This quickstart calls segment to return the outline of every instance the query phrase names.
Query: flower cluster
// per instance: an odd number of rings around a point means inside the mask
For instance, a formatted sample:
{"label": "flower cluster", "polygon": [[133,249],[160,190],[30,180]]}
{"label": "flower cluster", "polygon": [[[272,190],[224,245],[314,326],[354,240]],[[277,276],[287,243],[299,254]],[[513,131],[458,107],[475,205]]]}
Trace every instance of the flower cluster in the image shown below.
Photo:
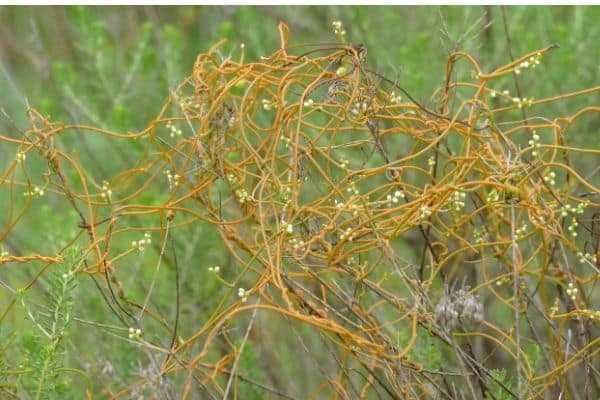
{"label": "flower cluster", "polygon": [[291,202],[292,189],[290,186],[286,185],[284,185],[279,193],[280,199],[281,199],[283,203],[287,204]]}
{"label": "flower cluster", "polygon": [[550,311],[549,315],[550,317],[554,317],[558,312],[559,310],[559,306],[560,302],[559,298],[555,298],[553,305],[550,307]]}
{"label": "flower cluster", "polygon": [[575,285],[571,282],[568,284],[568,288],[566,290],[567,295],[571,298],[571,300],[575,302],[577,298],[578,288],[573,286]]}
{"label": "flower cluster", "polygon": [[[490,96],[494,98],[497,96],[498,92],[495,90],[491,90],[490,92]],[[509,96],[510,94],[509,90],[505,90],[499,93],[503,94],[501,95]]]}
{"label": "flower cluster", "polygon": [[151,237],[150,233],[144,233],[144,238],[137,241],[132,241],[131,244],[132,248],[133,248],[140,252],[144,251],[145,247],[146,246],[151,244]]}
{"label": "flower cluster", "polygon": [[220,266],[217,265],[217,266],[212,267],[212,266],[208,268],[209,273],[210,272],[213,272],[217,274],[220,272]]}
{"label": "flower cluster", "polygon": [[297,250],[300,248],[304,247],[305,243],[303,240],[295,238],[293,238],[289,240],[289,244],[292,246],[293,250]]}
{"label": "flower cluster", "polygon": [[338,20],[332,22],[332,27],[333,25],[335,35],[339,37],[339,38],[343,40],[345,35],[346,35],[346,31],[343,28],[342,22]]}
{"label": "flower cluster", "polygon": [[393,195],[389,194],[387,195],[386,200],[388,204],[388,205],[397,204],[399,201],[399,199],[404,199],[406,196],[404,192],[399,190],[396,190]]}
{"label": "flower cluster", "polygon": [[401,96],[396,94],[394,91],[391,91],[389,95],[389,97],[390,103],[395,104],[397,104],[401,102],[402,100]]}
{"label": "flower cluster", "polygon": [[447,293],[441,300],[436,307],[434,312],[435,318],[437,322],[451,331],[457,328],[467,321],[475,324],[481,324],[484,319],[484,314],[483,305],[479,299],[468,291],[469,287],[464,287],[452,293]]}
{"label": "flower cluster", "polygon": [[597,256],[594,254],[578,252],[577,255],[578,258],[580,263],[584,263],[587,261],[592,263],[595,264],[597,263]]}
{"label": "flower cluster", "polygon": [[493,89],[491,90],[490,91],[490,95],[491,97],[495,97],[499,94],[498,93],[505,95],[503,96],[509,96],[510,94],[511,93],[507,90],[503,90],[502,92],[498,92]]}
{"label": "flower cluster", "polygon": [[26,154],[23,152],[18,152],[17,155],[17,159],[16,157],[17,163],[20,163],[26,160]]}
{"label": "flower cluster", "polygon": [[228,181],[235,189],[234,194],[240,203],[243,204],[253,200],[247,191],[247,190],[241,187],[239,180],[237,176],[231,173],[226,176]]}
{"label": "flower cluster", "polygon": [[514,73],[518,75],[519,75],[522,69],[532,68],[532,69],[539,65],[542,57],[542,55],[539,51],[535,56],[531,56],[528,60],[521,62],[518,66],[514,68]]}
{"label": "flower cluster", "polygon": [[182,136],[182,131],[175,126],[172,121],[168,121],[166,124],[166,126],[169,130],[170,131],[169,135],[171,138],[178,137]]}
{"label": "flower cluster", "polygon": [[351,113],[356,116],[365,114],[368,108],[368,103],[365,101],[357,101],[353,106],[351,110]]}
{"label": "flower cluster", "polygon": [[130,339],[138,339],[140,338],[142,333],[141,329],[137,328],[130,327],[128,331],[129,333],[129,335],[128,335]]}
{"label": "flower cluster", "polygon": [[571,236],[574,237],[578,236],[577,229],[579,225],[578,221],[574,218],[573,218],[569,226],[568,227],[568,231],[571,232]]}
{"label": "flower cluster", "polygon": [[252,199],[250,195],[248,193],[246,189],[236,189],[234,193],[240,203],[243,204],[248,201]]}
{"label": "flower cluster", "polygon": [[199,99],[195,96],[185,97],[178,95],[180,94],[175,93],[174,98],[177,104],[180,108],[184,110],[192,108],[196,109],[200,109],[200,104]]}
{"label": "flower cluster", "polygon": [[473,235],[475,243],[477,244],[481,244],[485,242],[485,237],[486,233],[484,228],[482,227],[478,227],[480,228],[475,228],[473,231]]}
{"label": "flower cluster", "polygon": [[169,185],[169,189],[171,189],[177,186],[178,186],[180,177],[178,174],[172,174],[172,172],[168,169],[165,171],[164,172],[168,180]]}
{"label": "flower cluster", "polygon": [[265,99],[262,99],[262,105],[264,110],[269,111],[277,108],[277,104],[275,100],[273,99],[269,100]]}
{"label": "flower cluster", "polygon": [[356,195],[361,194],[356,186],[355,182],[350,182],[346,190],[347,193]]}
{"label": "flower cluster", "polygon": [[589,200],[585,200],[587,201],[578,204],[575,209],[575,213],[578,214],[583,214],[585,210],[586,207],[590,204]]}
{"label": "flower cluster", "polygon": [[239,183],[237,176],[231,173],[230,172],[227,176],[227,179],[230,184],[235,185]]}
{"label": "flower cluster", "polygon": [[515,234],[517,240],[524,238],[528,228],[528,225],[524,223],[521,227],[516,229]]}
{"label": "flower cluster", "polygon": [[[575,207],[570,206],[572,205],[567,204],[560,208],[559,212],[562,217],[566,217],[572,214],[583,214],[585,209],[590,202],[584,202],[579,204]],[[568,227],[568,231],[571,232],[571,236],[574,237],[578,236],[577,230],[579,223],[574,216],[571,222]]]}
{"label": "flower cluster", "polygon": [[112,191],[109,187],[109,183],[108,182],[104,180],[102,183],[100,196],[104,199],[106,199],[110,201],[112,197]]}
{"label": "flower cluster", "polygon": [[431,170],[435,166],[436,162],[435,158],[434,156],[430,156],[428,159],[427,163]]}
{"label": "flower cluster", "polygon": [[238,288],[238,296],[241,300],[243,304],[244,303],[247,302],[248,298],[248,292],[243,288]]}
{"label": "flower cluster", "polygon": [[464,201],[466,197],[466,193],[461,191],[456,191],[452,194],[451,201],[451,206],[453,210],[457,212],[462,210],[465,206],[465,202]]}
{"label": "flower cluster", "polygon": [[430,208],[426,205],[422,205],[419,209],[419,219],[424,219],[430,216],[431,216],[432,212]]}
{"label": "flower cluster", "polygon": [[29,197],[37,198],[45,195],[45,190],[42,188],[38,186],[35,186],[32,191],[28,191],[24,192],[24,196]]}
{"label": "flower cluster", "polygon": [[241,187],[239,178],[231,173],[227,175],[227,181],[236,189],[232,192],[241,204],[254,200],[250,195],[247,190]]}
{"label": "flower cluster", "polygon": [[531,98],[523,98],[515,97],[511,99],[513,103],[516,104],[519,109],[523,108],[527,108],[532,106],[535,99],[533,97]]}
{"label": "flower cluster", "polygon": [[543,179],[546,182],[550,185],[553,186],[556,184],[555,177],[556,179],[556,174],[552,171],[547,174],[549,175],[544,176]]}
{"label": "flower cluster", "polygon": [[575,207],[570,206],[572,205],[567,204],[563,207],[561,207],[560,211],[562,217],[566,217],[570,214],[583,214],[585,210],[585,208],[589,205],[589,201],[584,202],[580,203]]}
{"label": "flower cluster", "polygon": [[288,234],[292,234],[293,232],[293,224],[289,223],[284,220],[281,221],[281,226],[283,230],[285,230]]}
{"label": "flower cluster", "polygon": [[349,164],[349,160],[347,158],[343,157],[340,160],[340,165],[342,169],[347,169]]}
{"label": "flower cluster", "polygon": [[339,202],[336,198],[334,201],[335,207],[339,209],[343,209],[345,211],[351,211],[353,216],[357,216],[359,213],[359,211],[362,207],[358,204],[354,204],[350,202],[347,204],[343,202]]}
{"label": "flower cluster", "polygon": [[342,240],[346,240],[346,239],[351,242],[352,242],[354,238],[352,234],[352,228],[348,227],[341,233],[340,238]]}
{"label": "flower cluster", "polygon": [[285,144],[285,148],[290,148],[291,140],[290,138],[286,136],[282,133],[281,137],[280,135],[280,140]]}
{"label": "flower cluster", "polygon": [[532,138],[528,142],[529,145],[534,149],[531,154],[535,157],[538,155],[538,150],[541,146],[540,141],[540,136],[536,133],[535,129],[532,133]]}

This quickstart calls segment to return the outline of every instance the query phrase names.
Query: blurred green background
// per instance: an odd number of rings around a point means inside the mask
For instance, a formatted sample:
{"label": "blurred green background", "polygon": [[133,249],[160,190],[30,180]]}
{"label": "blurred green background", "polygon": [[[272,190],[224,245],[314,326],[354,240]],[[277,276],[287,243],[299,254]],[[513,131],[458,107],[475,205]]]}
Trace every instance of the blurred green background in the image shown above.
{"label": "blurred green background", "polygon": [[[471,52],[487,72],[510,61],[501,6],[434,7],[288,6],[68,7],[4,7],[0,8],[0,120],[0,134],[17,139],[28,125],[25,113],[28,104],[55,121],[89,124],[120,132],[140,132],[155,117],[176,85],[191,72],[195,57],[223,37],[229,41],[219,49],[223,57],[239,58],[241,42],[245,45],[246,59],[251,61],[279,49],[277,24],[284,20],[292,31],[290,54],[300,54],[309,49],[306,44],[326,45],[336,41],[331,24],[335,19],[343,22],[349,41],[366,45],[368,66],[397,81],[422,104],[431,105],[430,95],[443,84],[447,57],[453,49]],[[561,46],[545,58],[536,73],[520,76],[522,96],[540,98],[592,87],[600,83],[600,23],[600,7],[522,7],[505,8],[514,57],[554,44]],[[124,334],[86,328],[84,335],[73,334],[60,365],[86,371],[88,378],[62,374],[51,393],[67,392],[80,399],[88,386],[97,394],[108,387],[120,388],[149,372],[142,368],[143,351],[111,337]],[[40,266],[3,269],[2,309],[14,312],[3,319],[0,337],[7,344],[3,364],[8,369],[34,365],[42,344],[25,317],[27,308],[16,310],[9,308],[15,298],[9,287],[20,287],[38,272]],[[298,354],[292,349],[274,352],[268,345],[268,340],[286,340],[274,331],[261,341],[260,329],[252,345],[246,346],[240,370],[249,371],[250,378],[276,385],[287,382],[298,397],[315,389],[302,363],[293,367]],[[0,238],[5,250],[15,255],[34,251],[52,254],[78,232],[76,216],[59,213],[52,203],[37,207],[34,220],[23,222],[25,227]],[[184,256],[181,264],[202,258],[202,274],[208,265],[227,265],[230,260],[214,228],[198,224],[176,243]],[[183,312],[188,321],[205,319],[216,303],[217,282],[196,274],[193,267],[183,270],[186,301]],[[75,315],[99,322],[116,323],[90,280],[84,280],[75,291]],[[98,153],[108,145],[97,138],[62,144],[89,158],[106,177],[121,160],[131,157],[128,149],[109,147],[116,157],[107,161]],[[545,113],[552,116],[567,115],[586,105],[599,105],[599,92],[546,106]],[[596,116],[584,120],[571,144],[598,148],[600,123]],[[148,286],[136,281],[137,273],[150,277],[140,258],[131,268],[132,274],[121,273],[132,297],[143,298]],[[172,286],[159,287],[153,300],[156,308],[166,310],[172,306]],[[29,304],[43,303],[49,284],[29,293]],[[3,171],[15,154],[15,148],[0,148],[0,165]],[[288,365],[278,377],[264,376],[269,362]],[[265,395],[251,386],[243,387],[242,399],[261,399]],[[433,362],[440,354],[429,351],[428,343],[420,347],[422,362]],[[514,80],[506,78],[502,89],[514,90]],[[0,234],[7,233],[6,220],[0,215]],[[181,336],[190,335],[198,324],[190,323]],[[161,271],[166,282],[172,280],[172,270]],[[590,161],[584,169],[594,173],[595,164]],[[9,202],[6,192],[0,192],[0,202]],[[37,166],[43,172],[45,162],[40,159]],[[104,381],[93,381],[94,374],[103,377]],[[419,259],[417,253],[406,257]]]}
{"label": "blurred green background", "polygon": [[[239,56],[239,43],[245,43],[248,61],[269,54],[278,48],[277,24],[284,20],[292,30],[292,45],[330,43],[335,41],[331,26],[332,20],[342,20],[351,42],[364,44],[368,50],[368,64],[391,77],[398,77],[400,83],[418,99],[427,100],[434,89],[442,83],[446,58],[451,50],[458,49],[472,53],[488,71],[510,60],[500,6],[397,7],[387,6],[272,6],[266,7],[204,6],[154,7],[0,7],[0,89],[2,93],[2,107],[14,118],[22,118],[25,101],[58,119],[92,122],[116,129],[140,129],[160,109],[160,101],[178,81],[190,73],[196,55],[221,38],[230,41],[222,49],[223,55]],[[556,43],[562,47],[543,62],[539,76],[522,77],[523,88],[537,98],[593,86],[600,82],[599,49],[595,40],[600,34],[600,7],[524,7],[505,8],[512,38],[512,51],[515,56]]]}

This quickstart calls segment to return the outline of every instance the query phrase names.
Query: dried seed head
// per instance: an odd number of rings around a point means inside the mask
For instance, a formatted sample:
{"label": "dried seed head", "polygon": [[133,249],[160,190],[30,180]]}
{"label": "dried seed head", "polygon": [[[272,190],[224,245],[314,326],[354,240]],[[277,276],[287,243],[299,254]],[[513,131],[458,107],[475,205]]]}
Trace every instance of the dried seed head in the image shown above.
{"label": "dried seed head", "polygon": [[215,131],[217,133],[217,137],[220,139],[225,132],[235,124],[235,110],[231,105],[227,104],[222,104],[217,110],[211,117],[209,123],[209,127],[211,131]]}
{"label": "dried seed head", "polygon": [[441,325],[445,327],[449,330],[454,330],[465,323],[480,324],[484,321],[483,305],[479,299],[468,291],[469,287],[464,287],[452,293],[447,293],[440,301],[436,307],[434,313],[436,321]]}
{"label": "dried seed head", "polygon": [[348,93],[350,89],[347,81],[340,79],[335,79],[330,85],[328,89],[327,98],[326,102],[341,103],[342,101],[342,93]]}

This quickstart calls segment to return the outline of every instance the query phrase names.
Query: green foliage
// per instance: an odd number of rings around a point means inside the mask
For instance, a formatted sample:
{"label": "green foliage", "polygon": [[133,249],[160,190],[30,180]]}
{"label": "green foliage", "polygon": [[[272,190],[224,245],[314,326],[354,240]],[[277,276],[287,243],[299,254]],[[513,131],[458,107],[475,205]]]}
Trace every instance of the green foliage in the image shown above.
{"label": "green foliage", "polygon": [[428,370],[435,371],[439,370],[442,363],[442,355],[437,342],[429,335],[424,333],[419,336],[416,343],[411,352],[414,356],[414,360]]}
{"label": "green foliage", "polygon": [[[442,353],[439,348],[439,342],[434,339],[427,331],[419,329],[416,341],[411,348],[409,354],[412,361],[423,366],[426,369],[430,371],[435,371],[439,370],[442,364]],[[410,340],[410,333],[402,331],[397,333],[398,346],[401,350],[407,346]]]}
{"label": "green foliage", "polygon": [[486,395],[486,400],[490,400],[494,399],[499,400],[506,400],[513,399],[513,396],[504,389],[497,381],[501,382],[509,388],[514,394],[514,383],[512,379],[507,377],[507,371],[504,369],[494,369],[490,371],[494,379],[491,382],[490,387],[490,391]]}
{"label": "green foliage", "polygon": [[[150,22],[146,22],[139,26],[135,42],[127,48],[123,47],[121,41],[103,19],[97,18],[90,7],[67,7],[67,17],[71,25],[75,48],[77,49],[77,64],[57,61],[52,64],[53,76],[56,81],[60,95],[68,101],[73,114],[68,117],[76,116],[99,126],[124,131],[136,128],[151,115],[151,110],[145,113],[140,111],[139,105],[145,103],[147,91],[151,88],[143,82],[156,82],[160,77],[154,41],[155,35],[155,26]],[[166,29],[165,41],[170,47],[177,43],[178,39],[174,29]],[[52,107],[52,103],[46,102],[42,110],[58,117],[62,117],[61,109]],[[175,46],[174,51],[181,50]],[[173,69],[173,65],[167,67]]]}
{"label": "green foliage", "polygon": [[8,398],[16,398],[17,385],[16,384],[17,378],[14,373],[18,371],[12,371],[11,361],[8,357],[9,346],[13,345],[15,335],[11,335],[4,326],[0,325],[0,397],[5,396]]}
{"label": "green foliage", "polygon": [[49,275],[47,293],[48,304],[31,307],[26,296],[21,291],[18,298],[33,324],[33,328],[26,331],[21,337],[21,347],[25,351],[20,365],[24,373],[20,382],[25,393],[36,399],[53,399],[66,394],[67,384],[64,376],[60,375],[60,369],[65,366],[65,348],[64,343],[72,317],[77,276],[81,254],[76,248],[70,248],[67,252],[64,262],[57,266],[55,270]]}
{"label": "green foliage", "polygon": [[536,343],[527,343],[523,345],[523,350],[527,357],[528,362],[530,365],[534,373],[542,366],[543,358],[542,351],[543,351],[540,345]]}

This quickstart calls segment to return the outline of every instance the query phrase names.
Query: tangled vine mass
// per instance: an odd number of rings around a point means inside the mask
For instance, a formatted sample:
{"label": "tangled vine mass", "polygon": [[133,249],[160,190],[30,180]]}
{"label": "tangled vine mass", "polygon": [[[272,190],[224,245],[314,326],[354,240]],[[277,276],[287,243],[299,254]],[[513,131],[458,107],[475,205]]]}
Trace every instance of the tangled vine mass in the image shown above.
{"label": "tangled vine mass", "polygon": [[[600,150],[569,145],[574,126],[581,118],[598,118],[599,106],[591,105],[572,114],[550,118],[536,115],[537,107],[600,91],[599,87],[542,99],[517,98],[496,85],[502,78],[524,76],[553,53],[553,46],[535,51],[487,73],[469,53],[450,54],[442,86],[425,102],[403,90],[400,79],[390,79],[369,66],[368,50],[362,45],[345,43],[313,49],[290,47],[288,28],[280,24],[281,49],[255,62],[222,57],[218,44],[197,58],[192,72],[166,100],[159,114],[140,133],[114,132],[90,126],[61,124],[29,109],[31,126],[19,136],[0,136],[1,143],[16,154],[0,177],[7,221],[0,234],[1,241],[34,222],[38,203],[46,198],[58,212],[75,214],[78,235],[51,253],[41,240],[28,254],[3,253],[0,262],[5,273],[29,263],[42,266],[36,280],[62,261],[65,250],[78,245],[82,256],[73,269],[85,279],[93,278],[132,341],[157,357],[156,372],[109,393],[122,398],[142,386],[173,391],[175,398],[224,398],[235,392],[238,385],[252,381],[239,365],[246,344],[257,340],[251,331],[276,326],[288,336],[270,347],[291,346],[312,366],[307,396],[345,398],[557,398],[560,393],[600,392],[598,319],[599,184],[577,168],[577,157],[599,156]],[[132,149],[127,164],[103,177],[90,160],[68,150],[67,140],[77,141],[82,134]],[[201,256],[184,258],[182,244],[198,223],[215,229],[232,260],[229,266],[211,267],[209,278]],[[186,279],[217,279],[216,302],[210,304],[205,320],[181,318],[186,295],[181,274],[186,268]],[[153,248],[144,260],[143,269],[175,271],[172,282],[154,281],[140,299],[130,294],[123,275],[133,256]],[[254,384],[268,396],[299,399],[274,377]],[[155,284],[176,306],[170,315],[153,308],[152,297]],[[471,79],[454,80],[457,67],[472,69]],[[48,166],[44,172],[31,167],[37,158]],[[152,323],[164,334],[145,335]],[[507,369],[510,380],[499,377],[499,368]],[[321,364],[324,358],[333,363],[334,369]],[[434,346],[427,358],[421,352]],[[444,361],[433,363],[435,353]]]}

